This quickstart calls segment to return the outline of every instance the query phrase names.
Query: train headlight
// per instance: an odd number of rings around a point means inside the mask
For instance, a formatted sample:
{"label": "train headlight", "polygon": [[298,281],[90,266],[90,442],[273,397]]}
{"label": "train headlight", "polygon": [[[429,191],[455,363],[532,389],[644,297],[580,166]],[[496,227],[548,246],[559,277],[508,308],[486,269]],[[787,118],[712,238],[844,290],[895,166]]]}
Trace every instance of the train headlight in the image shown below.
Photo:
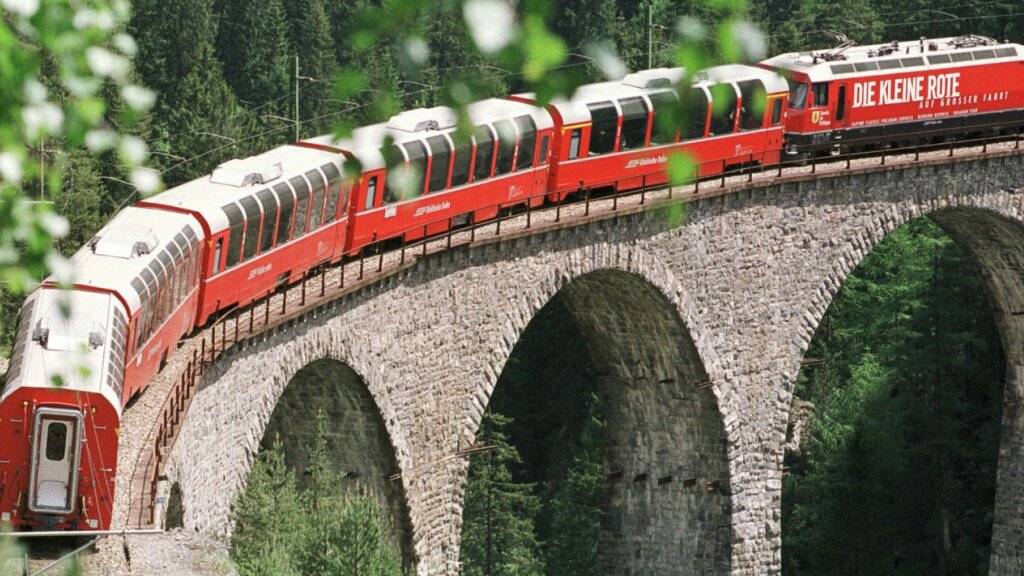
{"label": "train headlight", "polygon": [[0,521],[7,522],[9,522],[11,518],[11,513],[9,512],[2,512],[4,513],[0,513]]}
{"label": "train headlight", "polygon": [[92,529],[97,529],[98,527],[98,521],[95,519],[88,519],[87,522],[89,528]]}

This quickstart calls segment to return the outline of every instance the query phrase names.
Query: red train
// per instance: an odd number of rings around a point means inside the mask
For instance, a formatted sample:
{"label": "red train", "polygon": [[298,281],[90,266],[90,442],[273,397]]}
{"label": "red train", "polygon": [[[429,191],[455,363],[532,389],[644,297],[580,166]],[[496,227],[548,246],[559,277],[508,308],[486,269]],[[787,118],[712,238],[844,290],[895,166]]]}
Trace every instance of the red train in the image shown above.
{"label": "red train", "polygon": [[[73,257],[77,285],[68,293],[46,281],[24,302],[0,412],[0,520],[19,529],[106,529],[110,525],[120,417],[125,404],[146,386],[180,338],[226,310],[249,303],[299,279],[311,269],[384,244],[444,232],[448,226],[493,219],[501,208],[561,200],[576,191],[610,187],[621,191],[667,182],[666,164],[671,153],[684,150],[697,160],[701,177],[739,166],[778,164],[780,158],[942,138],[973,132],[1019,131],[1024,123],[1024,72],[1021,47],[971,36],[777,56],[756,67],[729,64],[700,72],[688,90],[688,122],[670,134],[656,128],[656,118],[677,101],[675,84],[683,77],[680,69],[656,69],[631,74],[622,80],[582,86],[573,98],[539,108],[528,94],[477,102],[468,107],[474,130],[468,142],[455,138],[455,115],[445,107],[402,112],[385,123],[357,129],[346,142],[324,136],[281,147],[253,157],[227,162],[212,173],[124,209]],[[357,159],[362,170],[358,177],[345,178],[344,166]]]}

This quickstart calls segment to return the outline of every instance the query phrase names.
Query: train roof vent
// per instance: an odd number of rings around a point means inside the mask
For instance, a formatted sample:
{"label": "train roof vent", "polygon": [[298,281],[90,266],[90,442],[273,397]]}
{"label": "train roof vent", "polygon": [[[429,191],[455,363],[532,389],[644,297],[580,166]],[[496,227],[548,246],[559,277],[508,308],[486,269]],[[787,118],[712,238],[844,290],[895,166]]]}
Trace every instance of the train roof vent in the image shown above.
{"label": "train roof vent", "polygon": [[152,229],[139,230],[132,228],[114,228],[92,239],[89,244],[95,254],[102,256],[116,257],[126,259],[151,253],[156,247],[158,239]]}
{"label": "train roof vent", "polygon": [[623,85],[644,89],[668,88],[681,79],[682,75],[682,68],[660,68],[636,72],[625,76],[622,81]]}
{"label": "train roof vent", "polygon": [[239,187],[268,183],[280,177],[284,171],[280,162],[268,165],[256,162],[251,158],[243,160],[237,159],[226,162],[217,167],[211,176],[211,182]]}
{"label": "train roof vent", "polygon": [[446,107],[416,109],[403,112],[392,117],[387,124],[387,128],[411,133],[429,130],[441,130],[451,128],[456,125],[456,117],[452,110]]}

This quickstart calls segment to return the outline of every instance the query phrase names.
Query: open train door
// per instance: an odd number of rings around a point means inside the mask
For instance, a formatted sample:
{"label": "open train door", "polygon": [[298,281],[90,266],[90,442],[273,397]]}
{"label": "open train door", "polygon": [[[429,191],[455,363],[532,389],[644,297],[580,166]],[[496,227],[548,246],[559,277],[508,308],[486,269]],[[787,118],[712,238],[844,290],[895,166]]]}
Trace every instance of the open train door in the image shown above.
{"label": "open train door", "polygon": [[67,514],[74,510],[77,491],[77,473],[80,454],[81,422],[81,413],[76,410],[44,407],[36,411],[33,432],[31,480],[28,506],[34,513]]}

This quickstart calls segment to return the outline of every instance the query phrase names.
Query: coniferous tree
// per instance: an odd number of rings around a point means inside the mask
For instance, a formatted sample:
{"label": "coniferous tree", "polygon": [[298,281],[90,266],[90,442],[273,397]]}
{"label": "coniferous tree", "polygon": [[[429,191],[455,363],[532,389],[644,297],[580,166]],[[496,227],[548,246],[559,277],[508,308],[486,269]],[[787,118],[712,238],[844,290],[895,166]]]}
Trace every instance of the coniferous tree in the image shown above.
{"label": "coniferous tree", "polygon": [[483,417],[478,438],[492,447],[489,451],[475,455],[471,459],[464,502],[462,543],[460,556],[466,576],[538,576],[545,574],[534,530],[533,519],[539,508],[539,500],[533,493],[533,485],[514,482],[511,470],[520,460],[518,452],[509,442],[505,431],[511,419],[488,411]]}
{"label": "coniferous tree", "polygon": [[[318,134],[327,130],[331,125],[332,117],[320,118],[325,115],[341,110],[346,105],[336,102],[330,102],[331,94],[330,86],[337,67],[331,23],[323,0],[289,0],[285,5],[289,34],[290,55],[298,57],[300,75],[314,80],[300,80],[300,116],[304,122],[303,134]],[[293,61],[288,64],[294,66]]]}
{"label": "coniferous tree", "polygon": [[286,99],[290,92],[290,76],[288,72],[288,60],[289,48],[281,0],[221,0],[217,42],[218,56],[223,66],[225,80],[243,105],[250,109],[259,108],[262,113],[278,114],[288,110],[289,103]]}
{"label": "coniferous tree", "polygon": [[232,513],[235,520],[235,528],[231,541],[231,551],[242,576],[287,576],[304,574],[298,562],[299,552],[305,545],[308,529],[308,516],[304,510],[293,473],[286,467],[280,443],[276,441],[271,449],[260,453],[251,469],[247,485],[236,501]]}
{"label": "coniferous tree", "polygon": [[601,511],[605,501],[605,482],[602,468],[605,424],[600,397],[592,392],[587,399],[588,409],[577,446],[563,478],[558,481],[554,492],[545,504],[546,514],[550,519],[549,538],[544,543],[544,558],[547,576],[589,576],[600,572],[599,544]]}
{"label": "coniferous tree", "polygon": [[130,29],[138,45],[137,66],[140,79],[158,95],[151,114],[150,126],[153,150],[186,158],[188,162],[160,157],[153,163],[166,168],[175,167],[164,173],[165,182],[170,185],[206,173],[226,157],[240,150],[230,142],[242,138],[242,133],[251,133],[248,117],[240,113],[233,93],[224,80],[220,63],[215,54],[216,24],[210,0],[139,0],[133,2]]}

